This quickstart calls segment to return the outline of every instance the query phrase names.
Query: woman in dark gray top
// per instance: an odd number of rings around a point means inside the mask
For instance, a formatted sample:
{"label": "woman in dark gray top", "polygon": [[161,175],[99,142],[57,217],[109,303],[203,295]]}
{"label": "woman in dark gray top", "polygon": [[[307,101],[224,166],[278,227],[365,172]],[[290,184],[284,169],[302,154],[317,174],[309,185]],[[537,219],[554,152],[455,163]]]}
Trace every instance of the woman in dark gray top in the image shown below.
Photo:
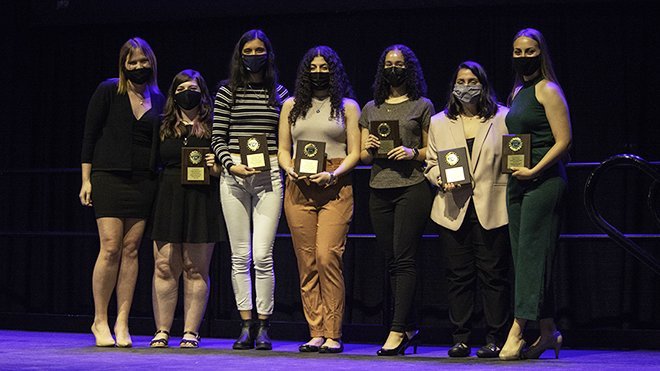
{"label": "woman in dark gray top", "polygon": [[[371,193],[369,207],[378,246],[383,250],[387,263],[394,303],[394,311],[389,335],[384,345],[376,354],[383,356],[403,354],[408,346],[417,344],[417,329],[410,314],[416,285],[415,255],[421,236],[429,218],[432,195],[423,172],[430,118],[435,113],[432,103],[425,97],[426,85],[420,64],[413,51],[404,45],[392,45],[384,50],[379,60],[374,85],[374,100],[365,105],[359,122],[362,129],[362,143],[361,160],[365,163],[373,163],[370,181]],[[391,132],[395,132],[394,126],[398,126],[401,143],[383,155],[377,154],[382,142],[373,132],[373,128],[379,127],[384,123],[389,124]]]}
{"label": "woman in dark gray top", "polygon": [[[157,183],[154,173],[158,147],[158,132],[164,99],[156,84],[156,59],[149,45],[141,38],[131,38],[120,48],[119,78],[107,80],[100,84],[90,101],[85,126],[82,153],[82,184],[79,197],[83,206],[94,206],[100,239],[100,249],[93,273],[93,293],[95,309],[94,322],[91,327],[97,346],[109,346],[130,347],[132,343],[128,328],[128,318],[138,271],[137,252],[153,202]],[[117,296],[117,319],[114,327],[115,341],[110,330],[107,317],[107,309],[115,285]]]}

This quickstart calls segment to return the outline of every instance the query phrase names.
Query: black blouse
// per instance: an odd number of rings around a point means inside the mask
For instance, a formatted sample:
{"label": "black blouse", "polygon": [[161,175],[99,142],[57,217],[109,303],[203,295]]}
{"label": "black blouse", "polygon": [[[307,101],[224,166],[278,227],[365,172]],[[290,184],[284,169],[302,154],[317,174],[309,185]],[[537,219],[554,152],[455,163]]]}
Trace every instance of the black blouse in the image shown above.
{"label": "black blouse", "polygon": [[[138,121],[133,114],[128,94],[117,95],[118,78],[106,80],[99,85],[92,97],[88,107],[81,154],[81,163],[91,163],[93,170],[120,171],[143,170],[147,168],[154,171],[157,161],[159,137],[160,119],[165,100],[164,96],[160,94],[151,94],[151,101],[152,107]],[[140,154],[148,155],[148,162]]]}

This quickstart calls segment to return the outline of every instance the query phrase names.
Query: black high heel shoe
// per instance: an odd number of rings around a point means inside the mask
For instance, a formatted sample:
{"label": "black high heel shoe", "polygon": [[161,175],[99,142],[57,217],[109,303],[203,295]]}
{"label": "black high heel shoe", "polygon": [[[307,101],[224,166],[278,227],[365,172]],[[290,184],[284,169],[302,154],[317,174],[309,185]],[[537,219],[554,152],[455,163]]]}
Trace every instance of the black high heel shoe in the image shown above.
{"label": "black high heel shoe", "polygon": [[417,348],[421,341],[420,331],[419,330],[415,330],[412,336],[409,338],[407,347],[403,350],[402,355],[405,355],[405,351],[408,347],[412,346],[413,348],[413,354],[417,354]]}
{"label": "black high heel shoe", "polygon": [[419,334],[419,330],[415,330],[412,336],[409,339],[406,331],[400,344],[396,347],[392,349],[386,349],[382,348],[377,351],[377,356],[387,356],[404,355],[407,348],[412,345],[413,347],[414,354],[416,354],[420,339]]}
{"label": "black high heel shoe", "polygon": [[532,345],[522,353],[522,359],[538,359],[546,350],[550,348],[554,348],[555,354],[555,359],[559,359],[559,353],[562,345],[563,339],[562,335],[559,331],[555,331],[552,335],[553,336],[542,343],[539,341],[534,345]]}

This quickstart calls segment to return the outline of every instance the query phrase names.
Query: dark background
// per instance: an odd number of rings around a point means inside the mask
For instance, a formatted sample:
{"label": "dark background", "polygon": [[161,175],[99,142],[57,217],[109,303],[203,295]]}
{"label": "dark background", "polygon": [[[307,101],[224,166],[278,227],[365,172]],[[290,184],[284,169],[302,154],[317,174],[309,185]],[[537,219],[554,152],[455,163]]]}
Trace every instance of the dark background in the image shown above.
{"label": "dark background", "polygon": [[[282,83],[292,91],[297,63],[308,48],[321,43],[332,47],[340,54],[361,105],[371,99],[371,86],[379,54],[389,44],[402,43],[411,47],[420,59],[436,111],[443,109],[449,89],[449,79],[457,64],[470,58],[484,65],[501,101],[505,101],[513,83],[510,59],[512,36],[524,26],[540,29],[548,41],[558,77],[570,106],[574,137],[566,217],[562,232],[555,283],[558,319],[568,346],[657,347],[660,341],[660,278],[601,235],[584,212],[582,191],[587,177],[597,163],[617,153],[634,153],[650,161],[660,161],[658,113],[660,77],[657,72],[660,53],[660,28],[650,1],[527,0],[509,1],[336,1],[315,3],[298,0],[266,1],[109,1],[56,0],[50,1],[9,1],[2,4],[2,70],[0,142],[0,327],[86,332],[92,317],[91,272],[99,248],[93,212],[78,205],[80,150],[87,101],[100,81],[117,75],[118,48],[129,38],[138,35],[150,43],[158,57],[158,83],[165,92],[174,74],[185,68],[198,69],[212,86],[225,77],[234,44],[245,30],[261,27],[273,41]],[[345,340],[380,342],[386,332],[389,310],[382,257],[372,238],[367,209],[368,168],[355,170],[356,216],[351,228],[351,236],[345,255],[347,294]],[[655,234],[634,239],[658,258],[660,241],[645,199],[651,180],[634,170],[617,169],[606,175],[596,193],[601,212],[626,234]],[[429,342],[450,343],[446,289],[441,251],[431,222],[419,256],[420,288],[416,307]],[[300,302],[296,266],[283,217],[275,249],[276,288],[275,337],[307,338]],[[214,253],[211,297],[202,336],[233,336],[237,333],[235,308],[229,276],[229,247],[220,244]],[[152,333],[150,286],[153,263],[149,241],[144,241],[140,254],[140,271],[132,314],[133,333]]]}

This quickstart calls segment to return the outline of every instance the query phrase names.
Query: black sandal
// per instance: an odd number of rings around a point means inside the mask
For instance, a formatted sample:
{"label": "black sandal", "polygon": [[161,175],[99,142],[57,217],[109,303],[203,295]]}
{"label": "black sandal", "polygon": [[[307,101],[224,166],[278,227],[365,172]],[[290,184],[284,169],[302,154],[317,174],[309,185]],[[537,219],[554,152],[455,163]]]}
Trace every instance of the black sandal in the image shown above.
{"label": "black sandal", "polygon": [[[154,337],[151,341],[150,343],[150,347],[153,348],[168,348],[169,338],[170,333],[166,330],[159,330],[155,332]],[[156,338],[157,335],[162,333],[166,335],[166,337],[162,338]]]}
{"label": "black sandal", "polygon": [[186,331],[182,334],[185,336],[187,334],[193,335],[196,338],[194,339],[195,340],[182,338],[182,339],[180,343],[180,348],[198,348],[199,346],[199,342],[200,338],[199,334],[196,333],[191,331]]}

